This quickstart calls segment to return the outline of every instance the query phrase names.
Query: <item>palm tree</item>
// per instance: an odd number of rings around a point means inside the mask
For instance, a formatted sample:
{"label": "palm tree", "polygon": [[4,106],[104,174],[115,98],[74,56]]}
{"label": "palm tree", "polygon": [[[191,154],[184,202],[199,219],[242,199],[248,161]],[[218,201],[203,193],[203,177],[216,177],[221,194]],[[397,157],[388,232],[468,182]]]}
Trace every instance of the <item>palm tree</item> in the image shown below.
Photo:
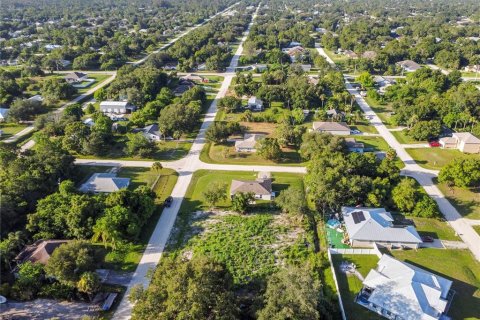
{"label": "palm tree", "polygon": [[156,172],[159,173],[163,168],[163,164],[162,166],[161,162],[157,161],[152,164],[151,170]]}

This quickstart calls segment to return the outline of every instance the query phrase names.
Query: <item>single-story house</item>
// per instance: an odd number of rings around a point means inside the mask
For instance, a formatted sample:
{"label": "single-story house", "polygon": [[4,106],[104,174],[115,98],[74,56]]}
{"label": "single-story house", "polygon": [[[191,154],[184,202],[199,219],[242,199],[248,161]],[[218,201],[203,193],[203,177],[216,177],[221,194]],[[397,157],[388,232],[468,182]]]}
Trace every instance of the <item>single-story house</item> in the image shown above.
{"label": "single-story house", "polygon": [[391,214],[383,208],[368,208],[342,207],[342,214],[348,236],[349,242],[352,247],[372,247],[376,243],[385,246],[391,246],[404,247],[416,249],[423,241],[413,225],[403,226],[394,225],[394,220]]}
{"label": "single-story house", "polygon": [[117,177],[115,173],[94,173],[78,190],[82,192],[103,193],[109,193],[117,191],[121,189],[127,188],[130,184],[130,178],[123,178]]}
{"label": "single-story house", "polygon": [[263,109],[263,101],[254,96],[253,96],[251,97],[250,97],[247,104],[247,108],[253,111],[262,111]]}
{"label": "single-story house", "polygon": [[364,143],[358,142],[357,142],[355,138],[346,138],[345,141],[349,152],[362,153],[364,152]]}
{"label": "single-story house", "polygon": [[184,79],[180,79],[180,80],[177,86],[174,90],[173,92],[175,96],[180,96],[187,91],[192,88],[196,85],[194,81]]}
{"label": "single-story house", "polygon": [[312,67],[312,65],[310,64],[301,64],[300,66],[304,72],[310,72]]}
{"label": "single-story house", "polygon": [[74,72],[67,74],[65,77],[66,82],[71,84],[74,83],[79,83],[87,79],[87,75],[86,73],[78,72]]}
{"label": "single-story house", "polygon": [[108,113],[123,114],[130,113],[136,110],[136,107],[131,104],[127,101],[102,101],[100,104],[100,111],[104,113]]}
{"label": "single-story house", "polygon": [[144,136],[151,141],[160,141],[162,138],[162,134],[159,130],[159,128],[158,124],[155,123],[145,127],[140,131],[142,131]]}
{"label": "single-story house", "polygon": [[6,119],[8,115],[9,109],[5,108],[0,108],[0,122],[2,122],[6,121]]}
{"label": "single-story house", "polygon": [[317,132],[328,133],[332,134],[333,135],[350,135],[350,129],[348,125],[344,122],[313,122],[313,130]]}
{"label": "single-story house", "polygon": [[465,153],[480,153],[480,139],[468,132],[461,132],[457,133],[453,133],[451,137],[445,137],[438,140],[442,148],[449,149],[457,149]]}
{"label": "single-story house", "polygon": [[387,254],[383,254],[380,259],[376,269],[371,269],[363,283],[363,287],[360,292],[356,297],[355,302],[368,309],[389,319],[405,319],[428,320],[451,319],[446,316],[454,295],[452,288],[452,281],[413,265],[396,259]]}
{"label": "single-story house", "polygon": [[413,72],[421,68],[421,66],[415,62],[411,60],[405,60],[403,61],[398,62],[395,64],[399,66],[403,69],[408,72]]}
{"label": "single-story house", "polygon": [[268,68],[269,67],[265,64],[256,64],[252,65],[253,70],[257,71],[258,72],[263,72],[267,70]]}
{"label": "single-story house", "polygon": [[345,113],[342,111],[337,110],[339,109],[330,109],[326,111],[326,113],[329,118],[338,119],[342,119],[345,117]]}
{"label": "single-story house", "polygon": [[83,123],[88,126],[91,127],[95,124],[93,119],[92,118],[88,118],[84,120]]}
{"label": "single-story house", "polygon": [[363,57],[361,58],[373,60],[377,57],[377,53],[374,51],[365,51],[361,56]]}
{"label": "single-story house", "polygon": [[204,77],[200,75],[193,74],[189,74],[180,78],[181,80],[196,81],[206,83],[210,82],[209,81],[209,79]]}
{"label": "single-story house", "polygon": [[230,190],[230,194],[232,198],[237,193],[252,193],[255,195],[255,199],[267,200],[271,200],[274,198],[274,194],[272,191],[272,180],[269,174],[264,173],[260,172],[257,179],[254,181],[236,180],[232,180]]}
{"label": "single-story house", "polygon": [[45,265],[48,261],[50,257],[53,253],[59,246],[68,242],[68,240],[38,240],[31,245],[25,246],[20,253],[16,256],[14,260],[17,265],[24,263],[28,261],[35,263],[39,263]]}
{"label": "single-story house", "polygon": [[298,47],[296,46],[301,46],[301,43],[299,43],[301,42],[291,41],[288,46],[289,48]]}
{"label": "single-story house", "polygon": [[289,56],[292,63],[296,62],[297,58],[297,56],[302,56],[305,50],[303,47],[299,46],[297,46],[290,48],[285,48],[281,50]]}
{"label": "single-story house", "polygon": [[343,54],[352,59],[358,59],[358,55],[354,52],[351,50],[345,50],[343,53]]}
{"label": "single-story house", "polygon": [[468,66],[467,66],[463,69],[467,72],[480,72],[480,65],[470,65]]}
{"label": "single-story house", "polygon": [[243,140],[241,140],[235,141],[235,151],[238,152],[256,152],[256,146],[257,142],[265,137],[264,135],[260,134],[245,134]]}
{"label": "single-story house", "polygon": [[40,102],[43,102],[44,98],[40,95],[35,95],[29,98],[28,99],[28,100]]}
{"label": "single-story house", "polygon": [[166,63],[163,67],[163,69],[168,70],[177,70],[177,63]]}

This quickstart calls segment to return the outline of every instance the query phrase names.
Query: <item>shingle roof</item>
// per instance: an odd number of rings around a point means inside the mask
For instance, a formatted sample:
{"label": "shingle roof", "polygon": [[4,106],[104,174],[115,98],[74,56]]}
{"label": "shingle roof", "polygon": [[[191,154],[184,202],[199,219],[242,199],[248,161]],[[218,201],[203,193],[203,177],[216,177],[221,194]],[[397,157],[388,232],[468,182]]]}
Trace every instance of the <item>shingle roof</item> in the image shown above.
{"label": "shingle roof", "polygon": [[80,72],[73,72],[68,74],[64,77],[67,79],[74,79],[78,80],[79,79],[87,76],[87,74]]}
{"label": "shingle roof", "polygon": [[346,123],[344,122],[313,122],[313,128],[314,130],[325,131],[350,131],[350,129]]}
{"label": "shingle roof", "polygon": [[247,134],[244,136],[244,140],[240,140],[235,142],[235,148],[238,149],[245,148],[249,148],[251,149],[255,147],[258,141],[260,140],[265,136],[261,134]]}
{"label": "shingle roof", "polygon": [[468,132],[461,132],[459,133],[454,133],[453,136],[466,143],[471,144],[480,144],[480,139],[479,139],[475,136],[472,134]]}
{"label": "shingle roof", "polygon": [[448,303],[447,296],[453,282],[405,262],[397,260],[388,255],[384,254],[378,263],[377,269],[372,269],[364,280],[363,284],[373,290],[368,301],[406,319],[411,319],[428,320],[439,319],[441,315],[445,310]]}
{"label": "shingle roof", "polygon": [[46,264],[51,255],[55,249],[59,247],[59,246],[68,242],[67,240],[37,240],[34,244],[26,246],[17,256],[15,259],[18,263],[23,263],[27,261],[32,261],[30,262],[37,263]]}
{"label": "shingle roof", "polygon": [[143,128],[143,132],[146,133],[159,136],[161,135],[158,124],[152,124]]}
{"label": "shingle roof", "polygon": [[407,68],[412,70],[416,70],[420,68],[421,68],[421,66],[415,62],[411,60],[405,60],[397,63],[399,65],[404,68]]}
{"label": "shingle roof", "polygon": [[413,226],[401,227],[403,228],[393,227],[393,219],[390,213],[383,208],[362,208],[342,207],[342,212],[348,234],[351,240],[364,241],[403,243],[422,243],[421,237]]}
{"label": "shingle roof", "polygon": [[123,188],[127,188],[130,183],[130,178],[121,178],[117,177],[115,173],[95,173],[90,177],[88,181],[83,184],[79,189],[82,192],[90,192],[99,193],[97,192],[105,193],[109,193],[117,191]]}
{"label": "shingle roof", "polygon": [[245,193],[252,192],[257,195],[270,195],[272,192],[272,179],[257,179],[256,181],[234,180],[232,180],[230,191],[230,194],[233,195],[240,192]]}

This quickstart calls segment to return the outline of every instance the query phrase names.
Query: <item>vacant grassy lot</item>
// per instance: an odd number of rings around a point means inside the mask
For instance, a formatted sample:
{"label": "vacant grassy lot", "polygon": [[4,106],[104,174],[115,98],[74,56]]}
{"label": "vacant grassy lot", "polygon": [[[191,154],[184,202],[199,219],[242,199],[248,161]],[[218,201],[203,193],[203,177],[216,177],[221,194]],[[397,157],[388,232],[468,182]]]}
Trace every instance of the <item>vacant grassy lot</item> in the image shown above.
{"label": "vacant grassy lot", "polygon": [[[283,148],[283,158],[277,162],[266,160],[261,157],[256,153],[244,152],[239,153],[235,151],[234,142],[220,145],[209,143],[207,143],[202,151],[200,158],[203,161],[209,163],[234,164],[253,165],[253,164],[266,165],[277,165],[300,166],[304,166],[305,164],[296,150],[288,148]],[[227,158],[223,156],[224,148],[227,148],[228,152]]]}
{"label": "vacant grassy lot", "polygon": [[460,240],[460,238],[456,235],[454,230],[450,226],[447,222],[440,219],[430,218],[424,218],[418,217],[408,216],[405,218],[412,219],[415,223],[415,225],[417,230],[421,236],[431,236],[438,239],[447,240]]}
{"label": "vacant grassy lot", "polygon": [[450,162],[457,158],[466,157],[472,157],[480,159],[480,155],[473,155],[465,154],[457,150],[437,148],[408,148],[406,150],[418,164],[425,168],[430,169],[438,170]]}
{"label": "vacant grassy lot", "polygon": [[396,251],[392,252],[394,257],[422,268],[453,281],[452,289],[456,291],[450,310],[447,314],[454,319],[480,319],[480,263],[476,261],[468,250],[454,250],[423,249],[415,251],[411,250],[407,251]]}
{"label": "vacant grassy lot", "polygon": [[26,128],[27,126],[26,124],[6,123],[4,123],[0,122],[0,130],[4,133],[0,136],[0,140],[3,140],[8,138],[18,133],[22,130]]}
{"label": "vacant grassy lot", "polygon": [[375,100],[368,97],[364,97],[364,99],[381,120],[388,127],[393,127],[392,123],[391,122],[391,114],[393,111],[393,109],[390,104],[387,104],[383,105],[379,103]]}
{"label": "vacant grassy lot", "polygon": [[406,131],[402,130],[404,131],[393,131],[391,132],[394,137],[396,138],[399,143],[404,144],[410,144],[427,143],[427,141],[417,141],[407,135]]}
{"label": "vacant grassy lot", "polygon": [[464,189],[456,187],[450,188],[446,184],[442,183],[437,185],[444,195],[448,199],[461,215],[467,218],[472,219],[480,219],[480,188]]}
{"label": "vacant grassy lot", "polygon": [[332,258],[337,279],[347,319],[364,320],[376,320],[385,319],[381,317],[354,302],[355,297],[362,288],[362,281],[354,275],[348,275],[340,271],[340,264],[344,261],[355,263],[359,272],[365,277],[371,269],[375,268],[379,259],[374,255],[332,255]]}

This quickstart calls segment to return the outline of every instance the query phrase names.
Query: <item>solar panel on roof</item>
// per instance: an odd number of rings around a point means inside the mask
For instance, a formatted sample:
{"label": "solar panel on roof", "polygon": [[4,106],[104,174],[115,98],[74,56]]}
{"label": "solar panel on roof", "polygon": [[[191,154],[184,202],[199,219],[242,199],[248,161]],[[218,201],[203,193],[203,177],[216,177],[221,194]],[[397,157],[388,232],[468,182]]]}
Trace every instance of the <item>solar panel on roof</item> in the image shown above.
{"label": "solar panel on roof", "polygon": [[357,224],[361,222],[366,220],[363,212],[361,211],[354,211],[356,212],[352,212],[352,217],[354,221],[355,224]]}

